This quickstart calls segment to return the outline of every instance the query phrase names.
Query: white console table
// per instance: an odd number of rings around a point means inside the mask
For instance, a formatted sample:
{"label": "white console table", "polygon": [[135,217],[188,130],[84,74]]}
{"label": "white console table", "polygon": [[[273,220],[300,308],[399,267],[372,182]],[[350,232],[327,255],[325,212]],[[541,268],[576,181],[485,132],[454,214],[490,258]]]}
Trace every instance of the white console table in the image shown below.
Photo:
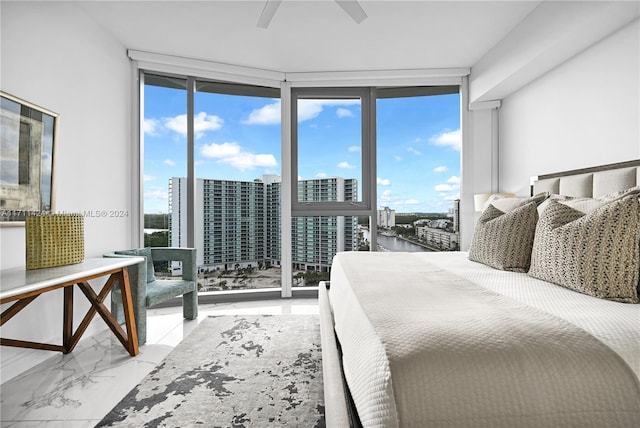
{"label": "white console table", "polygon": [[[132,357],[139,353],[127,266],[145,262],[143,257],[129,258],[90,258],[81,263],[70,265],[50,268],[27,270],[23,267],[0,270],[0,304],[16,302],[0,314],[0,326],[2,326],[41,294],[62,288],[64,292],[63,305],[63,345],[57,345],[4,338],[0,338],[0,345],[56,351],[67,353],[72,351],[87,328],[93,317],[98,313],[127,350]],[[124,309],[126,333],[103,302],[117,281],[120,285]],[[77,285],[91,303],[91,307],[74,333],[73,330],[73,285]],[[87,281],[107,275],[108,279],[98,295]]]}

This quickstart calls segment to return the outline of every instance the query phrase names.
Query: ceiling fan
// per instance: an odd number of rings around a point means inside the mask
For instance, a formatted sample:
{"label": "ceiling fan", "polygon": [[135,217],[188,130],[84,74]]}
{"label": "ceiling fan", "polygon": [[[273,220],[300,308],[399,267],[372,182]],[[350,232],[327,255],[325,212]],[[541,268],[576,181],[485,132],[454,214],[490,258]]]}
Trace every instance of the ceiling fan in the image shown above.
{"label": "ceiling fan", "polygon": [[[357,0],[334,0],[356,23],[360,23],[367,18],[367,15]],[[256,25],[261,28],[267,28],[276,12],[283,0],[266,0],[263,10]]]}

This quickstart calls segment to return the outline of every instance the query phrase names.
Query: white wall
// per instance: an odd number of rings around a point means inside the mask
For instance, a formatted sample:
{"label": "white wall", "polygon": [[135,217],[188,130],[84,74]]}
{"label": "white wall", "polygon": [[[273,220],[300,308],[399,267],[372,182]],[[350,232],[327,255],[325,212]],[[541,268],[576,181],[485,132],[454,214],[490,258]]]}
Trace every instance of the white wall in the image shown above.
{"label": "white wall", "polygon": [[473,195],[477,193],[485,193],[497,191],[493,182],[496,167],[493,161],[494,156],[493,137],[497,131],[494,127],[493,117],[496,113],[495,109],[485,108],[466,112],[466,122],[464,130],[467,134],[463,142],[462,159],[462,171],[460,221],[460,248],[463,252],[468,250],[472,239],[475,225],[480,214],[474,211]]}
{"label": "white wall", "polygon": [[470,78],[470,102],[486,101],[505,98],[594,44],[640,17],[640,3],[627,1],[546,1],[537,5],[505,38],[500,41],[473,66]]}
{"label": "white wall", "polygon": [[[4,91],[60,114],[54,163],[56,212],[85,212],[85,257],[100,257],[105,252],[131,246],[131,152],[131,71],[125,48],[88,18],[74,2],[52,4],[45,2],[1,2],[1,87]],[[49,341],[60,344],[62,325],[62,292],[53,292],[38,298],[23,311],[2,327],[2,336],[26,340]],[[1,227],[0,232],[0,267],[4,269],[25,264],[24,227]],[[31,351],[1,346],[1,381],[5,381],[37,361],[55,355],[49,351]],[[75,297],[77,308],[74,319],[77,326],[88,306],[85,297],[76,290]],[[95,217],[98,210],[129,212],[129,217]],[[87,334],[107,328],[101,319],[96,317]]]}
{"label": "white wall", "polygon": [[536,175],[635,159],[640,157],[640,21],[636,20],[617,32],[599,42],[518,91],[503,99],[500,114],[500,155],[499,164],[500,190],[525,195],[529,192],[529,178]]}

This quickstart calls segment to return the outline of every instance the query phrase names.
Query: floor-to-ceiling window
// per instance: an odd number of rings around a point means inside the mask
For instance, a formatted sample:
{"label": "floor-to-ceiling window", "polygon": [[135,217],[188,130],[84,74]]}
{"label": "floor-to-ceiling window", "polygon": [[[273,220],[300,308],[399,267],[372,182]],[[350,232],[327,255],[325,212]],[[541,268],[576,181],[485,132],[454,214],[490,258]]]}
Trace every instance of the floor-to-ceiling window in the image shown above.
{"label": "floor-to-ceiling window", "polygon": [[[340,251],[414,249],[385,245],[385,239],[427,250],[457,249],[456,220],[460,173],[460,98],[457,87],[366,88],[293,88],[292,93],[292,166],[283,164],[280,89],[186,77],[144,73],[144,138],[143,142],[145,246],[189,246],[188,235],[197,249],[200,291],[234,290],[281,287],[283,272],[291,276],[293,286],[316,285],[319,280],[328,279],[333,256]],[[282,243],[282,198],[291,198],[291,241]],[[283,168],[291,168],[293,194],[283,194]],[[283,269],[283,245],[291,249],[291,265]],[[194,170],[193,195],[188,197],[190,167]],[[180,266],[168,266],[169,274]]]}
{"label": "floor-to-ceiling window", "polygon": [[294,212],[292,223],[292,258],[294,279],[293,286],[317,285],[320,280],[328,280],[333,257],[337,252],[358,250],[358,215],[345,215],[345,210],[357,209],[359,214],[370,212],[371,194],[369,176],[372,162],[368,156],[373,146],[369,125],[371,119],[370,102],[370,90],[366,88],[304,88],[292,90],[293,107],[292,116],[293,175],[297,177],[292,203]]}
{"label": "floor-to-ceiling window", "polygon": [[[460,124],[460,98],[458,85],[433,87],[371,88],[306,88],[292,91],[293,105],[293,173],[298,175],[297,196],[293,194],[294,218],[293,256],[294,268],[305,270],[296,274],[297,278],[310,279],[302,284],[329,278],[332,257],[339,251],[446,251],[459,249],[460,152],[462,139]],[[327,237],[331,245],[322,246]]]}
{"label": "floor-to-ceiling window", "polygon": [[196,178],[195,239],[199,254],[199,266],[202,291],[237,290],[280,287],[281,282],[279,233],[280,227],[279,194],[281,162],[280,89],[240,85],[202,80],[196,80],[194,100],[195,128],[194,150]]}
{"label": "floor-to-ceiling window", "polygon": [[[457,86],[393,88],[379,89],[376,96],[377,172],[377,244],[382,251],[428,251],[459,250],[460,153],[462,140],[460,112],[460,94]],[[361,225],[362,232],[366,234],[369,230]]]}
{"label": "floor-to-ceiling window", "polygon": [[[186,208],[187,193],[186,184],[175,179],[179,177],[186,177],[187,167],[187,78],[149,74],[145,74],[141,106],[143,113],[143,132],[142,149],[144,170],[142,187],[144,211],[144,247],[188,246],[185,233],[188,215]],[[179,270],[180,266],[166,266],[155,266],[159,274],[170,274],[173,269]]]}
{"label": "floor-to-ceiling window", "polygon": [[[143,142],[145,246],[196,247],[200,291],[233,290],[280,287],[280,225],[279,200],[281,137],[278,89],[240,85],[205,80],[172,77],[145,73],[143,90],[144,132]],[[195,175],[193,200],[189,199],[188,153],[193,153],[191,160]],[[157,273],[178,274],[181,266],[173,264]],[[193,95],[193,115],[188,115],[189,90]],[[194,243],[189,245],[190,223],[193,228]],[[187,130],[191,121],[193,131],[190,139]]]}

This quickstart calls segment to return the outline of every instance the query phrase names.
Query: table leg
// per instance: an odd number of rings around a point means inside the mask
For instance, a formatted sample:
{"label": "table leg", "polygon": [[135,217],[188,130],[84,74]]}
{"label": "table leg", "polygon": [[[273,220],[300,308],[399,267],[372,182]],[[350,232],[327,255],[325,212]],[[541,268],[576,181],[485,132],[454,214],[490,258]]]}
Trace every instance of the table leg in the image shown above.
{"label": "table leg", "polygon": [[73,341],[73,304],[74,306],[73,297],[73,286],[68,286],[63,289],[64,294],[63,313],[63,353],[67,354],[72,350],[74,346]]}
{"label": "table leg", "polygon": [[133,307],[133,303],[130,286],[130,283],[127,269],[123,268],[121,275],[121,282],[120,280],[122,301],[125,319],[125,323],[127,328],[128,345],[128,349],[131,355],[136,355],[139,353],[137,332]]}
{"label": "table leg", "polygon": [[[128,278],[125,267],[120,271],[113,273],[101,291],[99,296],[86,282],[77,283],[80,289],[91,303],[92,307],[86,315],[83,321],[76,332],[74,339],[74,345],[87,327],[91,319],[96,312],[100,315],[108,326],[132,356],[136,356],[139,352],[135,322],[133,315]],[[121,290],[124,304],[125,300],[125,294],[128,293],[129,306],[131,310],[130,319],[125,316],[127,331],[126,333],[117,321],[106,307],[103,302],[116,280],[120,283]]]}

